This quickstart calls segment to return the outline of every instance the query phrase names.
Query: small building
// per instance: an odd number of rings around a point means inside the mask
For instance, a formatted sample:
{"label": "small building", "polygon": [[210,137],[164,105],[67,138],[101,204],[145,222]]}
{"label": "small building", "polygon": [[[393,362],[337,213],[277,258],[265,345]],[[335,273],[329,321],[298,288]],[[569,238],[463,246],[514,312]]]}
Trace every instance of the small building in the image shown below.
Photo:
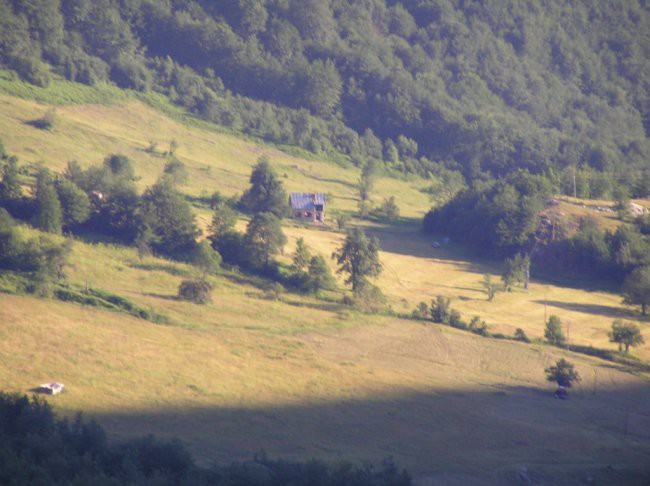
{"label": "small building", "polygon": [[39,393],[54,395],[56,395],[60,393],[64,390],[65,386],[61,383],[54,382],[52,383],[41,384],[37,389]]}
{"label": "small building", "polygon": [[313,222],[316,223],[323,223],[325,216],[325,198],[323,193],[291,193],[289,197],[289,203],[294,219]]}

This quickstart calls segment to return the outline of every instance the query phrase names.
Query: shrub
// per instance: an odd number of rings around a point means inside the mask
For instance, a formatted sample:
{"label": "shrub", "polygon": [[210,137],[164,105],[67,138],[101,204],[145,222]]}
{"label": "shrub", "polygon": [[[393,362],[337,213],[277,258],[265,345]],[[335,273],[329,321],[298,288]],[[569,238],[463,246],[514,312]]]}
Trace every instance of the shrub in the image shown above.
{"label": "shrub", "polygon": [[183,280],[178,289],[178,297],[183,300],[189,301],[198,304],[206,304],[212,302],[211,295],[212,286],[207,282],[203,280]]}
{"label": "shrub", "polygon": [[264,292],[265,299],[273,300],[280,300],[285,291],[283,285],[278,282],[274,282],[267,287]]}
{"label": "shrub", "polygon": [[530,343],[530,340],[523,329],[521,328],[517,328],[514,334],[514,338],[519,341]]}
{"label": "shrub", "polygon": [[474,333],[483,336],[488,336],[488,327],[485,321],[478,316],[474,316],[471,320],[469,326],[469,330]]}
{"label": "shrub", "polygon": [[54,127],[56,123],[56,114],[55,109],[49,109],[42,117],[31,121],[30,124],[36,128],[43,130],[51,131]]}
{"label": "shrub", "polygon": [[366,282],[354,292],[351,300],[352,306],[364,312],[376,313],[388,310],[387,299],[378,287],[370,283]]}
{"label": "shrub", "polygon": [[557,346],[562,346],[566,343],[566,338],[563,333],[561,321],[559,317],[554,315],[551,315],[546,325],[544,336],[548,341],[550,343]]}
{"label": "shrub", "polygon": [[468,329],[468,326],[462,319],[460,312],[455,309],[451,309],[449,313],[449,326],[460,329]]}
{"label": "shrub", "polygon": [[433,321],[437,323],[441,323],[448,324],[450,316],[450,299],[439,295],[431,304],[431,316]]}
{"label": "shrub", "polygon": [[187,181],[188,173],[186,165],[180,160],[174,156],[170,156],[164,167],[164,174],[171,179],[174,184],[183,184]]}
{"label": "shrub", "polygon": [[545,369],[548,381],[555,382],[560,386],[568,388],[571,387],[574,382],[580,382],[581,380],[578,372],[574,368],[573,364],[572,364],[563,358],[556,362],[555,366],[552,366]]}
{"label": "shrub", "polygon": [[411,316],[413,319],[424,320],[428,319],[429,315],[429,309],[426,303],[424,302],[420,302],[416,308],[412,312]]}

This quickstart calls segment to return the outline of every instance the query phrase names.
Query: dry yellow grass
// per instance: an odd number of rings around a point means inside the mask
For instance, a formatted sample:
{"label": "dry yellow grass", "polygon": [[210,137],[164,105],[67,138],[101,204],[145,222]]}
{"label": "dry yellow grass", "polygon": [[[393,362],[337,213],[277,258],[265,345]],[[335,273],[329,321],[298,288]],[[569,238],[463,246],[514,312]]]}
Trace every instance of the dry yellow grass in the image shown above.
{"label": "dry yellow grass", "polygon": [[[277,149],[218,132],[189,127],[173,120],[136,101],[118,105],[85,105],[61,106],[56,109],[57,121],[54,130],[50,132],[37,129],[25,123],[43,115],[48,106],[31,101],[0,94],[0,130],[8,153],[17,155],[23,163],[42,161],[49,167],[60,172],[70,160],[76,160],[83,166],[100,163],[107,154],[121,153],[135,160],[141,188],[153,183],[162,173],[166,159],[160,154],[154,155],[145,151],[151,140],[158,142],[158,152],[166,151],[172,138],[178,142],[177,155],[189,168],[189,180],[182,190],[191,195],[210,194],[217,190],[228,196],[241,193],[248,183],[251,167],[261,155],[269,156],[278,173],[283,176],[288,191],[316,191],[328,193],[328,205],[331,210],[356,210],[356,182],[359,170],[352,168],[344,168],[323,160],[307,160],[289,155]],[[404,181],[380,177],[376,185],[377,201],[394,194],[404,216],[417,218],[429,204],[427,196],[417,190],[426,186],[426,182],[419,179]]]}
{"label": "dry yellow grass", "polygon": [[[376,462],[391,454],[400,465],[440,482],[485,480],[489,483],[512,480],[515,469],[526,466],[547,482],[572,484],[584,480],[584,472],[612,481],[603,466],[613,463],[618,471],[645,470],[650,449],[650,429],[635,424],[646,416],[650,401],[647,377],[631,375],[601,361],[543,346],[485,339],[447,328],[384,317],[358,315],[339,305],[287,293],[280,301],[267,300],[256,281],[234,273],[215,277],[214,303],[202,307],[174,299],[179,282],[194,271],[189,266],[152,257],[139,260],[134,249],[75,241],[69,277],[73,283],[106,289],[163,313],[172,321],[167,325],[158,325],[117,313],[29,297],[0,295],[0,382],[5,390],[24,391],[49,379],[65,382],[67,393],[50,399],[56,409],[68,414],[81,410],[99,419],[116,439],[150,432],[164,437],[179,436],[201,462],[245,460],[263,448],[273,457],[369,460]],[[321,161],[306,161],[230,135],[183,126],[135,101],[125,105],[58,107],[59,123],[52,134],[38,131],[22,122],[42,115],[46,106],[0,94],[0,128],[6,148],[25,162],[43,161],[58,171],[73,157],[85,165],[99,163],[107,153],[120,152],[134,158],[143,188],[161,173],[164,160],[143,151],[151,138],[163,145],[173,137],[180,143],[179,154],[191,170],[184,192],[195,195],[219,190],[230,196],[245,189],[250,167],[262,152],[270,155],[289,190],[320,190],[333,194],[331,209],[354,210],[356,171]],[[377,282],[398,312],[409,312],[421,299],[428,302],[437,294],[447,295],[466,317],[477,314],[487,320],[492,330],[509,333],[522,326],[532,338],[542,334],[545,305],[570,325],[570,341],[610,348],[606,335],[613,316],[624,313],[619,296],[534,283],[529,292],[501,293],[489,304],[479,284],[483,273],[498,271],[493,266],[461,260],[455,247],[432,249],[430,240],[409,226],[388,228],[368,227],[381,239],[384,272]],[[583,378],[569,402],[553,401],[542,370],[561,355],[575,363]],[[429,204],[419,189],[426,182],[379,180],[376,199],[394,194],[405,216],[420,217]],[[312,249],[328,257],[344,237],[336,231],[286,224],[289,241],[283,258],[290,259],[296,238],[303,236]],[[202,209],[198,216],[204,228],[210,215]],[[649,360],[648,345],[634,353]]]}
{"label": "dry yellow grass", "polygon": [[[3,363],[0,376],[4,389],[22,391],[46,380],[60,380],[68,386],[65,394],[49,399],[55,408],[68,414],[80,409],[98,419],[116,439],[151,432],[163,437],[180,436],[201,462],[245,460],[262,448],[273,457],[369,460],[376,462],[388,455],[418,475],[444,471],[492,478],[509,477],[522,464],[559,481],[573,470],[615,464],[617,469],[642,469],[650,444],[646,429],[625,432],[627,419],[645,414],[650,401],[648,382],[586,357],[570,355],[584,379],[566,403],[551,399],[552,386],[544,382],[543,369],[564,353],[552,348],[488,340],[449,329],[386,318],[355,318],[345,327],[335,324],[340,317],[330,310],[317,317],[309,309],[256,299],[257,314],[234,321],[221,318],[222,303],[214,303],[198,327],[161,326],[117,314],[56,302],[6,295],[0,296],[0,357]],[[272,323],[282,312],[316,319],[316,329],[300,332],[284,321]],[[239,307],[252,297],[229,296]],[[181,304],[188,317],[195,316],[190,304]]]}
{"label": "dry yellow grass", "polygon": [[[484,274],[491,273],[494,283],[499,283],[500,268],[491,263],[471,262],[461,257],[462,253],[451,244],[437,249],[431,247],[432,238],[421,234],[414,228],[368,228],[378,237],[382,247],[380,257],[384,270],[376,282],[391,301],[393,308],[400,312],[410,312],[421,300],[429,304],[437,294],[452,299],[452,307],[458,309],[467,321],[476,314],[487,321],[491,331],[512,335],[517,328],[523,328],[530,338],[543,337],[546,318],[554,313],[562,320],[571,343],[611,349],[616,349],[616,345],[609,342],[608,333],[615,318],[622,318],[637,322],[646,336],[650,336],[650,325],[647,321],[640,320],[637,310],[623,305],[621,295],[599,291],[590,291],[533,281],[528,291],[517,287],[511,292],[500,292],[490,303],[481,282]],[[344,235],[334,232],[291,227],[285,230],[290,237],[289,252],[295,247],[295,239],[302,236],[310,247],[328,257],[343,240]],[[650,361],[650,337],[645,344],[632,350],[633,354]]]}

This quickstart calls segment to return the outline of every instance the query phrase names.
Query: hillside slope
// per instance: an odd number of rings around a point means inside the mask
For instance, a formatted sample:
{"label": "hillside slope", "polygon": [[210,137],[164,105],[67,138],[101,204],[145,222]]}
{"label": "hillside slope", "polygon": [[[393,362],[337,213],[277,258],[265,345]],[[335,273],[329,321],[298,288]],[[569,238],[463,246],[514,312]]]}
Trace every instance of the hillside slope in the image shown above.
{"label": "hillside slope", "polygon": [[[615,365],[542,345],[492,340],[432,324],[360,314],[343,305],[285,292],[277,301],[261,280],[230,271],[212,278],[214,303],[202,307],[176,299],[178,284],[196,271],[188,265],[153,257],[139,258],[134,248],[75,240],[68,273],[71,284],[107,290],[167,316],[168,323],[160,325],[119,313],[31,297],[0,294],[0,379],[5,390],[26,392],[43,381],[64,381],[68,392],[50,399],[55,408],[69,415],[80,410],[100,420],[114,438],[150,433],[181,438],[202,462],[246,460],[262,448],[273,457],[341,459],[380,461],[388,455],[418,475],[438,481],[511,483],[522,466],[541,481],[571,484],[590,476],[606,482],[645,481],[650,450],[650,388],[646,377],[633,375]],[[246,188],[250,167],[262,152],[269,155],[289,190],[321,190],[327,193],[333,210],[355,210],[357,169],[287,155],[277,149],[204,128],[188,127],[130,98],[108,105],[89,104],[58,106],[55,130],[46,133],[26,123],[42,115],[50,106],[0,94],[0,131],[7,150],[26,163],[40,162],[58,171],[73,157],[84,166],[100,162],[110,152],[126,153],[133,160],[141,189],[156,180],[165,160],[144,150],[155,139],[163,146],[173,138],[179,143],[178,155],[191,171],[183,192],[195,197],[217,190],[232,196]],[[413,226],[368,226],[380,237],[385,270],[378,282],[397,311],[409,312],[416,303],[440,293],[454,298],[453,304],[467,316],[480,313],[496,330],[509,332],[523,326],[532,337],[541,335],[545,295],[549,313],[556,311],[571,323],[571,341],[608,347],[606,332],[614,315],[630,316],[616,295],[534,284],[529,292],[502,294],[489,304],[480,289],[481,274],[496,270],[487,263],[466,261],[454,245],[437,250]],[[394,194],[404,215],[415,219],[427,205],[426,180],[379,178],[374,195],[377,200]],[[562,355],[574,362],[583,378],[568,402],[553,400],[542,370]],[[289,258],[296,238],[302,235],[312,248],[328,256],[343,236],[332,227],[307,228],[289,223],[284,227],[290,238],[284,258]],[[203,205],[196,209],[205,225],[210,213]],[[638,350],[638,355],[648,359],[648,345]]]}

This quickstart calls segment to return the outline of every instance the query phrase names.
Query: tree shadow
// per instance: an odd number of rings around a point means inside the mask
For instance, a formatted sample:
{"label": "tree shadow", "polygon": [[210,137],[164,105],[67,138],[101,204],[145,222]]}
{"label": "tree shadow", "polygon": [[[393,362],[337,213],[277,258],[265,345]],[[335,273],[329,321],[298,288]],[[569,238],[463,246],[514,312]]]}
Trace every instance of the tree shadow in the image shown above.
{"label": "tree shadow", "polygon": [[171,301],[181,301],[181,299],[179,299],[177,295],[163,294],[154,293],[146,292],[142,292],[141,295],[149,297]]}
{"label": "tree shadow", "polygon": [[183,269],[178,268],[172,264],[166,263],[135,263],[135,262],[128,265],[134,269],[149,271],[161,271],[169,274],[173,276],[186,277],[191,276],[191,272]]}
{"label": "tree shadow", "polygon": [[608,305],[594,304],[587,304],[571,302],[566,302],[551,300],[540,300],[532,301],[538,304],[545,304],[549,306],[577,312],[598,315],[613,318],[633,318],[638,317],[634,312],[628,309],[616,307]]}
{"label": "tree shadow", "polygon": [[324,311],[333,312],[338,312],[343,308],[342,304],[332,302],[328,302],[324,301],[319,303],[320,302],[305,301],[297,300],[293,300],[281,299],[284,303],[294,307],[305,308]]}
{"label": "tree shadow", "polygon": [[[303,402],[272,405],[186,407],[93,414],[113,436],[124,438],[151,432],[164,438],[188,438],[187,447],[200,463],[246,461],[262,449],[271,458],[302,461],[314,458],[335,462],[346,460],[380,463],[386,456],[392,456],[398,466],[407,468],[416,478],[438,477],[441,481],[427,484],[467,484],[454,481],[457,475],[471,475],[487,484],[517,484],[517,473],[524,465],[531,474],[543,475],[546,484],[564,484],[598,474],[609,467],[638,481],[650,480],[650,427],[642,423],[631,430],[627,418],[630,413],[647,416],[650,408],[650,388],[642,384],[625,387],[597,388],[584,384],[570,391],[568,400],[553,399],[554,385],[544,389],[528,386],[478,385],[476,389],[431,389],[427,391],[379,394],[364,398],[313,399]],[[614,484],[619,477],[609,475],[607,484]],[[341,365],[356,366],[352,361]]]}
{"label": "tree shadow", "polygon": [[381,250],[386,252],[452,263],[456,265],[461,265],[464,269],[478,273],[482,273],[486,270],[482,268],[484,264],[489,265],[495,263],[468,251],[464,246],[454,242],[443,244],[438,247],[431,246],[436,242],[443,239],[443,237],[423,234],[416,226],[405,224],[398,227],[382,226],[364,228],[368,236],[376,237],[379,241]]}

